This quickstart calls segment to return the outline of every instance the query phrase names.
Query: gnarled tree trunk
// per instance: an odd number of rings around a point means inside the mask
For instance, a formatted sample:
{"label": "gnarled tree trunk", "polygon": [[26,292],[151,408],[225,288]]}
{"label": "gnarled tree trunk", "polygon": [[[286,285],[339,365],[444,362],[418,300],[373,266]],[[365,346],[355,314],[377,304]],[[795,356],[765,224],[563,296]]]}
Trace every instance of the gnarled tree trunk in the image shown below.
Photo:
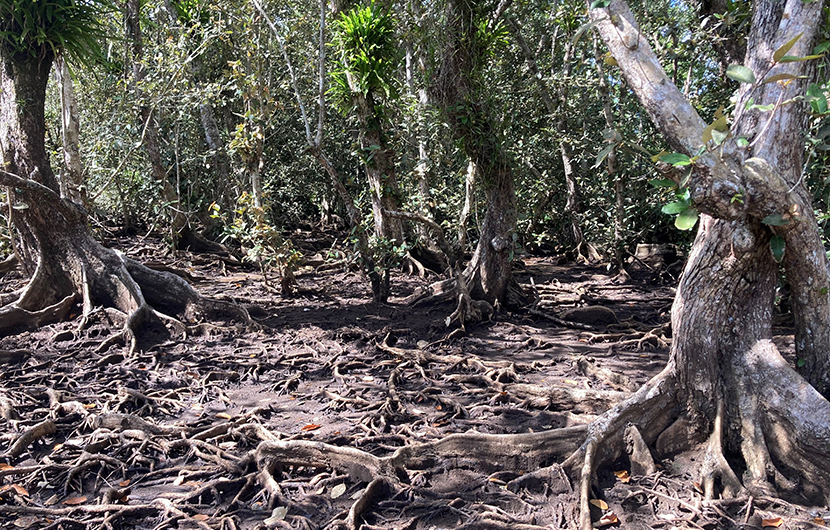
{"label": "gnarled tree trunk", "polygon": [[[744,65],[754,71],[758,81],[741,89],[736,107],[743,110],[750,95],[761,104],[777,104],[773,112],[738,110],[730,127],[733,136],[717,147],[711,145],[696,159],[689,187],[701,217],[699,230],[672,309],[673,341],[669,366],[630,401],[613,409],[594,425],[581,454],[586,457],[582,472],[582,528],[592,527],[588,511],[590,471],[599,448],[621,429],[620,421],[634,421],[663,454],[672,454],[709,438],[699,472],[707,499],[719,493],[729,495],[748,490],[751,494],[791,493],[825,504],[830,498],[830,404],[820,393],[827,395],[827,370],[830,347],[827,261],[801,175],[803,147],[798,137],[806,121],[803,103],[780,105],[805,91],[803,82],[762,83],[769,76],[785,73],[796,77],[810,73],[806,62],[778,63],[772,53],[801,34],[787,55],[809,55],[821,18],[821,2],[783,1],[756,1]],[[615,0],[607,8],[590,10],[591,17],[630,86],[673,149],[694,156],[704,143],[705,124],[663,70],[625,2]],[[774,291],[778,268],[770,251],[770,239],[776,234],[786,241],[785,271],[793,289],[797,353],[806,360],[803,380],[784,360],[771,340]],[[746,470],[740,479],[723,455],[728,451],[742,458]],[[673,400],[675,412],[667,417],[664,405],[655,415],[658,394]],[[761,222],[772,214],[790,218],[789,225],[772,227]],[[734,138],[747,137],[749,147],[741,147]]]}
{"label": "gnarled tree trunk", "polygon": [[0,301],[0,333],[19,327],[32,327],[65,318],[77,303],[81,302],[85,319],[98,306],[115,308],[126,316],[123,332],[112,336],[100,345],[103,350],[120,339],[127,341],[133,350],[136,346],[136,334],[147,321],[161,317],[153,306],[189,321],[203,315],[222,315],[250,320],[245,311],[229,304],[202,299],[184,280],[171,273],[153,271],[115,251],[102,247],[89,233],[84,210],[70,200],[61,198],[58,183],[50,166],[44,143],[45,130],[44,109],[46,85],[54,57],[49,50],[37,57],[25,53],[17,55],[0,46],[0,136],[4,166],[0,171],[0,185],[8,186],[12,193],[17,248],[24,270],[32,279],[22,291]]}

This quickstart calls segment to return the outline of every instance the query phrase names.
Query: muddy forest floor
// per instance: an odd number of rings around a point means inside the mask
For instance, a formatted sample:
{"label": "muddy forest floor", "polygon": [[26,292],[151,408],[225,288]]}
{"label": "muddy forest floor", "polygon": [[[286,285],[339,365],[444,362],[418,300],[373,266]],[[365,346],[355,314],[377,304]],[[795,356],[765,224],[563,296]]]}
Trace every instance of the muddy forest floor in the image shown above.
{"label": "muddy forest floor", "polygon": [[[516,473],[499,471],[499,462],[427,466],[402,478],[403,488],[383,488],[338,465],[315,467],[279,462],[263,466],[252,457],[262,442],[305,440],[364,451],[377,456],[390,455],[400,447],[438,440],[453,433],[528,433],[585,424],[665,367],[668,356],[668,319],[675,285],[658,272],[640,268],[625,283],[609,275],[604,268],[559,263],[553,258],[525,256],[514,269],[520,283],[540,296],[535,311],[497,312],[492,320],[461,330],[444,326],[452,303],[407,307],[400,300],[430,280],[395,273],[390,303],[372,303],[366,280],[329,256],[336,245],[332,235],[308,231],[292,237],[310,261],[298,271],[299,293],[287,299],[264,286],[260,271],[211,254],[167,253],[159,242],[117,237],[106,243],[143,262],[184,271],[202,295],[230,297],[245,306],[259,325],[257,329],[204,324],[185,338],[162,329],[146,330],[133,357],[123,345],[98,352],[98,346],[121,326],[114,315],[101,311],[82,332],[77,332],[79,319],[0,337],[0,527],[44,529],[264,529],[269,528],[434,529],[451,528],[514,529],[571,528],[576,518],[577,498],[567,477],[520,481]],[[626,461],[608,464],[599,469],[595,520],[612,528],[756,528],[780,516],[784,528],[816,527],[822,512],[768,499],[703,504],[696,486],[694,461],[658,460],[660,471],[650,476],[627,476]],[[607,390],[608,402],[573,401],[581,389]],[[12,291],[25,280],[14,271],[0,279],[0,291]],[[781,326],[775,342],[791,357],[791,331]],[[569,316],[582,324],[567,325],[565,311],[586,305],[608,308]]]}

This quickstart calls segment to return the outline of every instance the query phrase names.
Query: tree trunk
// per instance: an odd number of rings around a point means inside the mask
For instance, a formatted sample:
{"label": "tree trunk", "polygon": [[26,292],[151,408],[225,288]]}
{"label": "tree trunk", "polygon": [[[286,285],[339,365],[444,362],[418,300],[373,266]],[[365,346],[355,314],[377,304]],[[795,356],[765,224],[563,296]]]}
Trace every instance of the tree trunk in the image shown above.
{"label": "tree trunk", "polygon": [[170,273],[152,271],[114,251],[102,247],[89,233],[85,211],[74,202],[60,197],[58,184],[52,171],[44,145],[45,127],[44,113],[45,91],[53,59],[49,51],[38,57],[25,54],[15,55],[0,47],[0,143],[3,147],[4,169],[0,170],[0,184],[13,189],[15,240],[24,270],[32,278],[16,301],[0,308],[0,333],[19,327],[32,327],[65,318],[78,301],[82,302],[84,321],[96,306],[113,307],[125,314],[125,328],[102,343],[101,348],[105,349],[121,338],[130,343],[131,350],[136,347],[137,333],[150,320],[157,319],[159,315],[151,305],[190,320],[203,314],[241,316],[250,321],[245,311],[222,303],[205,301],[182,279]]}
{"label": "tree trunk", "polygon": [[514,257],[517,215],[514,176],[503,146],[498,124],[487,102],[486,89],[476,78],[477,71],[481,66],[485,50],[481,49],[472,35],[476,30],[476,20],[488,18],[485,13],[477,12],[481,7],[462,0],[454,0],[448,3],[447,24],[447,37],[441,66],[432,89],[436,101],[440,103],[454,135],[476,169],[479,182],[483,189],[487,206],[481,225],[479,239],[472,259],[464,271],[463,280],[469,283],[469,291],[472,296],[493,303],[497,301],[502,304],[517,305],[523,301],[523,294],[512,276],[511,262]]}
{"label": "tree trunk", "polygon": [[394,161],[385,140],[380,119],[376,114],[374,98],[371,93],[363,95],[355,85],[353,88],[360,125],[359,141],[363,156],[368,181],[371,191],[373,214],[376,236],[388,239],[398,245],[404,242],[404,229],[402,221],[384,214],[388,211],[400,211],[401,205]]}
{"label": "tree trunk", "polygon": [[88,208],[79,143],[80,132],[77,103],[76,104],[74,85],[69,67],[65,59],[61,56],[56,59],[56,72],[59,86],[61,91],[62,125],[62,138],[64,161],[61,182],[61,195]]}
{"label": "tree trunk", "polygon": [[[698,234],[681,280],[672,311],[673,341],[668,367],[633,397],[597,421],[583,449],[585,464],[582,469],[582,529],[592,527],[588,511],[589,473],[598,448],[632,416],[664,456],[678,452],[709,437],[700,482],[708,499],[719,493],[728,496],[747,490],[754,495],[767,495],[776,491],[825,504],[830,498],[830,404],[817,390],[827,392],[827,372],[815,369],[828,363],[828,269],[809,198],[801,177],[803,148],[799,139],[805,117],[804,104],[779,104],[803,93],[804,83],[761,83],[766,76],[786,73],[796,76],[809,73],[805,62],[776,64],[772,52],[801,34],[800,40],[786,53],[800,57],[809,53],[821,19],[822,3],[767,1],[755,2],[745,65],[756,73],[758,85],[743,85],[735,108],[743,109],[750,92],[759,104],[779,102],[774,111],[761,114],[738,110],[730,127],[735,137],[746,136],[750,147],[742,148],[732,138],[703,152],[696,161],[689,186],[695,206],[702,212]],[[706,125],[663,70],[624,1],[614,0],[609,7],[590,10],[591,18],[633,90],[672,148],[690,156],[699,153]],[[770,239],[775,233],[786,240],[786,273],[794,294],[797,352],[808,361],[805,373],[813,387],[788,366],[770,339],[777,266],[770,252]],[[670,426],[663,430],[667,418],[642,405],[662,394],[676,403]],[[724,457],[725,450],[741,456],[746,469],[741,480]],[[770,227],[762,223],[769,215],[791,216],[786,226]]]}
{"label": "tree trunk", "polygon": [[139,105],[139,116],[141,126],[145,128],[144,145],[153,178],[161,187],[161,198],[163,202],[164,209],[169,212],[171,236],[174,247],[178,247],[178,242],[189,228],[187,219],[181,208],[177,191],[168,180],[167,173],[161,157],[160,144],[158,138],[158,130],[153,120],[153,108],[144,101],[145,97],[141,85],[145,78],[145,74],[143,62],[143,38],[140,23],[140,10],[141,2],[137,0],[128,0],[125,4],[125,25],[126,35],[131,47],[131,57],[133,72],[132,86]]}

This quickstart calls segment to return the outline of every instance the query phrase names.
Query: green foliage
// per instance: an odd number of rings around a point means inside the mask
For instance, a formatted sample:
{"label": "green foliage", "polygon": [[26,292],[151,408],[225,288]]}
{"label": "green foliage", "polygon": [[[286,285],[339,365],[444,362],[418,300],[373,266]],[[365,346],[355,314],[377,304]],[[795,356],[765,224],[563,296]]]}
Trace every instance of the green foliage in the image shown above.
{"label": "green foliage", "polygon": [[56,55],[64,50],[80,64],[91,64],[103,59],[99,41],[105,37],[99,18],[105,13],[114,9],[110,0],[0,0],[0,45],[15,54],[24,54],[34,57],[42,56],[47,51]]}
{"label": "green foliage", "polygon": [[291,241],[282,237],[279,231],[267,220],[268,208],[254,207],[252,196],[244,191],[237,201],[237,206],[231,216],[221,211],[221,207],[215,203],[211,205],[211,216],[221,221],[224,228],[224,241],[231,240],[240,246],[244,256],[244,260],[257,264],[265,274],[268,268],[276,269],[282,277],[293,277],[293,272],[297,270],[302,259],[302,253],[295,249]]}
{"label": "green foliage", "polygon": [[341,15],[334,25],[333,45],[340,51],[340,60],[331,75],[332,86],[329,92],[333,97],[335,102],[345,113],[353,103],[353,92],[366,97],[370,94],[383,95],[388,98],[394,94],[393,82],[395,70],[399,61],[396,44],[393,18],[379,6],[373,2],[368,6],[355,8]]}

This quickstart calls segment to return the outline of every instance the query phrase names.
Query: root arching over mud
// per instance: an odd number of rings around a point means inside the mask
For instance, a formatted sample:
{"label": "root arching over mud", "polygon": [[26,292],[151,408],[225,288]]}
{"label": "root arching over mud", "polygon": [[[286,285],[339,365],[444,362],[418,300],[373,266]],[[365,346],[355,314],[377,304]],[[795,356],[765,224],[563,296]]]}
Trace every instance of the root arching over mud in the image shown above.
{"label": "root arching over mud", "polygon": [[[423,318],[401,303],[365,304],[368,292],[360,277],[347,271],[299,271],[300,292],[294,300],[275,298],[259,287],[259,275],[195,255],[180,254],[213,280],[200,288],[215,295],[229,285],[263,326],[245,332],[217,326],[201,327],[188,336],[173,334],[152,345],[142,340],[130,355],[130,345],[115,341],[103,352],[96,312],[1,339],[0,362],[4,363],[0,409],[6,433],[0,446],[0,521],[37,528],[346,528],[587,528],[617,518],[628,528],[653,528],[669,521],[677,527],[737,528],[746,521],[780,516],[793,525],[808,523],[815,515],[789,503],[825,500],[826,471],[820,467],[827,445],[826,404],[766,341],[747,353],[764,406],[741,406],[758,436],[744,447],[733,446],[734,404],[725,393],[720,418],[707,431],[696,428],[684,409],[677,369],[662,350],[631,339],[631,327],[660,328],[670,291],[614,284],[590,268],[570,270],[531,260],[521,282],[534,276],[546,312],[580,303],[602,303],[613,309],[620,323],[590,332],[501,311],[489,322],[452,335],[422,307]],[[156,272],[138,266],[133,256],[113,253],[153,307],[183,316],[187,306],[151,288]],[[741,450],[768,458],[762,462],[770,488],[764,489],[748,478],[757,464],[734,465]],[[432,311],[447,315],[452,308],[445,303]],[[421,280],[401,278],[409,291]]]}

